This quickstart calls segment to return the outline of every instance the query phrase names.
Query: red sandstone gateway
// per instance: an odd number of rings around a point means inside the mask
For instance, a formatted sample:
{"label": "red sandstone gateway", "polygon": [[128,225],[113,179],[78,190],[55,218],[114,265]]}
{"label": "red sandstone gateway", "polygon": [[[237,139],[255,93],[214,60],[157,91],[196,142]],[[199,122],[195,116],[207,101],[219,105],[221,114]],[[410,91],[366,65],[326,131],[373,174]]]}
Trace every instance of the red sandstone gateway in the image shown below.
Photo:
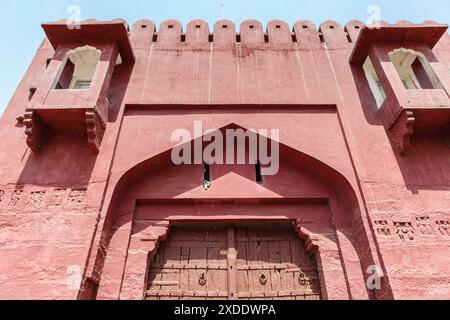
{"label": "red sandstone gateway", "polygon": [[[76,29],[68,28],[65,21],[43,24],[46,38],[2,117],[0,151],[0,299],[231,299],[287,299],[306,300],[329,299],[450,299],[450,38],[445,25],[429,21],[419,24],[402,22],[371,28],[355,20],[343,27],[332,21],[323,22],[318,31],[309,21],[299,21],[291,28],[283,21],[270,21],[265,32],[259,21],[249,20],[241,24],[239,34],[231,21],[218,21],[211,32],[207,23],[198,19],[189,23],[184,33],[179,22],[169,19],[158,28],[149,20],[137,21],[130,30],[123,20],[104,22],[89,19]],[[200,163],[175,165],[170,156],[178,144],[170,138],[177,129],[192,130],[195,121],[218,134],[233,129],[279,131],[278,173],[262,176],[261,163],[235,164]],[[191,132],[193,138],[184,144],[207,147],[204,138]]]}

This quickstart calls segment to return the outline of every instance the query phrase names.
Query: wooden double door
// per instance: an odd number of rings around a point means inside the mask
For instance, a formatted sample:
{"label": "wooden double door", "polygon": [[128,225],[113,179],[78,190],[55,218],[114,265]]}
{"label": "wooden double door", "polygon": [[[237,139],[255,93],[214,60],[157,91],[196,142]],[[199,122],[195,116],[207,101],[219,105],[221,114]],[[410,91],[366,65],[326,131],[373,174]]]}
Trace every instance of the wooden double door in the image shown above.
{"label": "wooden double door", "polygon": [[172,226],[170,236],[160,247],[158,254],[150,262],[149,267],[147,300],[213,300],[220,299],[239,300],[277,299],[286,300],[321,300],[321,293],[315,257],[308,254],[304,245],[289,223],[270,223],[200,224],[181,224]]}

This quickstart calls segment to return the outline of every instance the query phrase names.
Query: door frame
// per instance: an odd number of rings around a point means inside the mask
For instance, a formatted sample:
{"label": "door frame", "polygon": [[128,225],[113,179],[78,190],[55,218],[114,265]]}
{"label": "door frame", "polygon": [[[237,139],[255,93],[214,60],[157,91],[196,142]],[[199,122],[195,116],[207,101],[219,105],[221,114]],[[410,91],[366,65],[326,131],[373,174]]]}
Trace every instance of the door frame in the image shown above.
{"label": "door frame", "polygon": [[[240,237],[238,231],[240,227],[244,227],[251,228],[251,226],[258,226],[263,227],[262,224],[264,225],[264,230],[268,231],[272,224],[283,225],[283,232],[275,234],[280,235],[280,239],[274,241],[283,241],[283,235],[287,234],[284,232],[289,232],[288,242],[292,241],[296,238],[301,247],[297,247],[300,251],[303,243],[303,254],[313,254],[315,258],[316,249],[312,243],[309,249],[304,240],[298,237],[298,231],[296,232],[295,227],[289,231],[288,228],[294,226],[294,221],[276,221],[278,222],[266,221],[255,225],[253,221],[251,224],[244,221],[237,221],[235,222],[219,222],[221,223],[207,222],[202,223],[198,222],[194,224],[185,222],[179,223],[173,223],[178,231],[182,230],[185,226],[189,228],[195,226],[197,231],[209,229],[207,227],[215,226],[224,233],[222,238],[214,238],[214,241],[221,239],[223,240],[222,246],[225,245],[226,249],[226,254],[221,252],[221,255],[225,256],[226,268],[220,270],[225,272],[227,276],[226,277],[227,289],[221,291],[220,297],[224,298],[226,296],[228,300],[239,300],[242,294],[251,299],[253,290],[240,292],[238,289],[238,280],[239,272],[246,271],[248,269],[238,269],[238,241],[242,242],[249,241],[255,241]],[[152,280],[146,280],[146,289],[143,294],[146,299],[150,296],[147,294],[151,292],[150,297],[158,297],[157,292],[161,292],[161,297],[169,297],[168,292],[160,287],[161,291],[159,291],[152,286],[152,290],[148,291],[149,287],[153,280],[162,283],[169,282],[171,287],[175,279],[171,278],[167,280],[159,278],[155,278]],[[156,268],[153,268],[150,262],[147,270],[148,274],[154,273],[158,274],[158,271],[167,270],[186,270],[178,264],[176,268],[170,267],[166,268],[162,266],[162,262],[158,260]],[[190,289],[186,292],[187,296],[195,297],[210,297],[215,298],[219,296],[215,290],[218,288],[209,288],[204,296],[202,290],[198,291],[198,296],[195,294],[191,295],[194,289]],[[319,280],[319,286],[321,281],[318,278],[318,270],[317,263],[314,258],[314,262],[310,262],[312,265],[298,265],[301,274],[302,267],[308,268],[313,266],[315,270],[314,272],[316,281]],[[305,297],[320,295],[321,300],[322,290],[318,292],[316,287],[316,290],[304,295],[305,300],[309,300]],[[173,231],[171,229],[168,233],[167,241],[161,241],[157,251],[161,251],[161,246],[167,242],[169,242]],[[215,267],[208,269],[202,263],[198,270],[215,271]],[[276,292],[271,291],[264,294],[264,297],[269,298],[271,294],[276,298]],[[285,289],[284,291],[280,289],[279,293],[281,294],[286,291],[299,291],[299,289]],[[278,265],[285,265],[290,263],[281,260]],[[265,268],[261,269],[253,269],[251,270],[256,271],[264,270],[272,273]],[[263,235],[261,241],[266,242],[264,241],[271,242],[267,239],[265,241]],[[189,266],[188,270],[193,270],[189,262]],[[267,261],[266,264],[269,265],[273,262]],[[302,297],[301,293],[294,296]],[[149,256],[149,261],[153,260],[151,256]],[[287,268],[295,268],[293,265]],[[178,243],[180,240],[173,240]],[[189,240],[194,242],[199,240]],[[197,271],[197,265],[194,270],[196,271]],[[179,288],[177,292],[183,289]],[[249,277],[247,280],[252,281]],[[259,260],[258,264],[262,264]],[[204,275],[206,273],[198,273]],[[179,297],[187,297],[182,295]],[[167,254],[167,247],[165,247]],[[157,283],[156,288],[159,286]],[[292,263],[296,265],[293,261]]]}
{"label": "door frame", "polygon": [[[271,223],[269,222],[278,223],[282,222],[291,223],[299,238],[304,241],[306,250],[316,255],[317,266],[320,283],[322,299],[327,300],[332,299],[344,300],[349,299],[345,272],[340,261],[341,257],[338,243],[330,240],[323,235],[311,233],[304,225],[301,220],[284,217],[249,216],[237,218],[214,216],[206,217],[185,217],[175,218],[167,220],[160,220],[148,221],[148,225],[144,232],[140,232],[131,236],[129,243],[120,292],[120,300],[144,300],[146,294],[148,278],[149,263],[152,257],[158,253],[159,245],[168,239],[171,224],[192,223],[247,223],[252,222]],[[323,262],[328,260],[339,261],[339,265],[334,263],[332,264]]]}

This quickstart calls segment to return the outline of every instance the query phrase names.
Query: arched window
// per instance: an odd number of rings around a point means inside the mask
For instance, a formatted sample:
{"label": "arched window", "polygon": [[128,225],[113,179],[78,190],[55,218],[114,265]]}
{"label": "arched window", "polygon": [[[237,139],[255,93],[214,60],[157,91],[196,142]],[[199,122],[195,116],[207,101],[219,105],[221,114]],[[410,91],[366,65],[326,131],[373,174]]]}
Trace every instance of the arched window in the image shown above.
{"label": "arched window", "polygon": [[382,85],[377,74],[375,70],[372,62],[368,56],[363,66],[364,71],[370,87],[376,101],[378,108],[380,108],[384,102],[386,98],[386,95]]}
{"label": "arched window", "polygon": [[389,56],[396,69],[401,80],[405,88],[410,90],[415,89],[443,89],[442,85],[425,56],[421,53],[411,49],[399,48],[389,53]]}
{"label": "arched window", "polygon": [[100,62],[101,51],[93,47],[87,46],[82,47],[69,51],[67,54],[66,60],[60,72],[59,79],[55,84],[54,89],[89,89],[97,67],[99,60]]}

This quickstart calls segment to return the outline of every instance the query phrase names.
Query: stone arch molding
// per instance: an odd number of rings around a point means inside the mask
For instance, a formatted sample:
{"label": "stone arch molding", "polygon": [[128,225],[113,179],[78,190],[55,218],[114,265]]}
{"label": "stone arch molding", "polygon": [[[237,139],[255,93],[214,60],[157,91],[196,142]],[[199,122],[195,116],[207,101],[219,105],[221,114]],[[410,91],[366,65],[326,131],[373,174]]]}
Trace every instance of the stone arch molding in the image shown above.
{"label": "stone arch molding", "polygon": [[79,47],[74,49],[67,52],[67,56],[70,61],[74,64],[85,63],[97,63],[100,59],[102,52],[102,51],[94,47],[87,45],[85,46]]}
{"label": "stone arch molding", "polygon": [[[116,188],[132,180],[136,176],[136,172],[143,170],[150,167],[152,163],[170,153],[176,148],[180,149],[184,145],[175,143],[172,146],[168,147],[156,154],[150,154],[143,157],[143,159],[131,165],[129,169],[123,172],[123,173],[117,181]],[[289,150],[291,152],[295,152],[299,157],[307,159],[310,162],[315,162],[316,165],[323,166],[324,170],[330,172],[334,176],[339,177],[342,181],[350,186],[350,182],[345,175],[341,173],[325,160],[323,159],[319,159],[313,155],[307,152],[297,150],[286,142],[282,137],[277,136],[275,140],[279,145],[281,149]],[[221,131],[223,132],[228,129],[241,129],[245,131],[249,131],[256,134],[258,138],[263,136],[267,141],[269,145],[274,139],[265,132],[257,130],[253,128],[247,128],[241,125],[237,122],[231,122],[219,128],[207,129],[206,132],[199,137],[195,137],[185,144],[193,143],[199,139],[206,139],[210,143],[211,137],[214,137],[214,133]]]}
{"label": "stone arch molding", "polygon": [[[161,242],[166,240],[170,230],[170,220],[155,219],[140,233],[133,234],[132,227],[137,201],[146,199],[126,198],[125,193],[144,176],[150,177],[166,165],[173,147],[135,165],[120,177],[105,202],[109,208],[104,208],[99,224],[99,230],[95,237],[85,279],[100,285],[98,298],[142,299],[143,287],[146,277],[148,257],[156,253]],[[317,255],[324,297],[329,299],[356,298],[368,298],[363,271],[369,265],[373,265],[376,258],[370,248],[369,239],[356,239],[351,233],[350,226],[357,221],[364,229],[364,224],[356,193],[348,180],[340,173],[322,161],[280,142],[281,155],[290,156],[296,167],[316,173],[320,183],[331,186],[335,193],[329,202],[331,225],[334,229],[330,239],[330,234],[317,234],[310,230],[301,218],[285,217],[286,221],[293,221],[293,226],[305,244],[308,251]],[[123,274],[104,274],[102,270],[108,270],[108,257],[109,249],[116,245],[115,240],[118,230],[122,230],[128,228],[129,242],[123,241],[120,244],[123,256],[124,270]],[[360,279],[359,288],[350,288],[349,277]],[[101,287],[107,282],[117,280],[114,289]],[[222,130],[236,125],[231,124],[217,130]],[[105,292],[116,292],[108,297]],[[175,193],[171,199],[177,199]]]}
{"label": "stone arch molding", "polygon": [[[443,86],[428,59],[422,52],[411,49],[410,48],[400,47],[389,52],[388,55],[396,67],[397,68],[397,65],[394,60],[396,55],[401,54],[405,54],[405,61],[408,55],[409,55],[413,58],[412,63],[417,58],[426,74],[434,89],[443,89]],[[420,88],[420,82],[416,78],[415,72],[412,70],[410,70],[411,76]],[[402,76],[398,68],[397,71],[400,77]],[[411,62],[407,67],[411,68],[412,64]]]}
{"label": "stone arch molding", "polygon": [[[68,51],[65,55],[60,68],[52,86],[55,89],[74,89],[77,81],[82,81],[90,84],[94,77],[102,55],[102,51],[94,47],[87,45],[81,46]],[[64,78],[66,83],[64,86],[60,87],[62,78]]]}

